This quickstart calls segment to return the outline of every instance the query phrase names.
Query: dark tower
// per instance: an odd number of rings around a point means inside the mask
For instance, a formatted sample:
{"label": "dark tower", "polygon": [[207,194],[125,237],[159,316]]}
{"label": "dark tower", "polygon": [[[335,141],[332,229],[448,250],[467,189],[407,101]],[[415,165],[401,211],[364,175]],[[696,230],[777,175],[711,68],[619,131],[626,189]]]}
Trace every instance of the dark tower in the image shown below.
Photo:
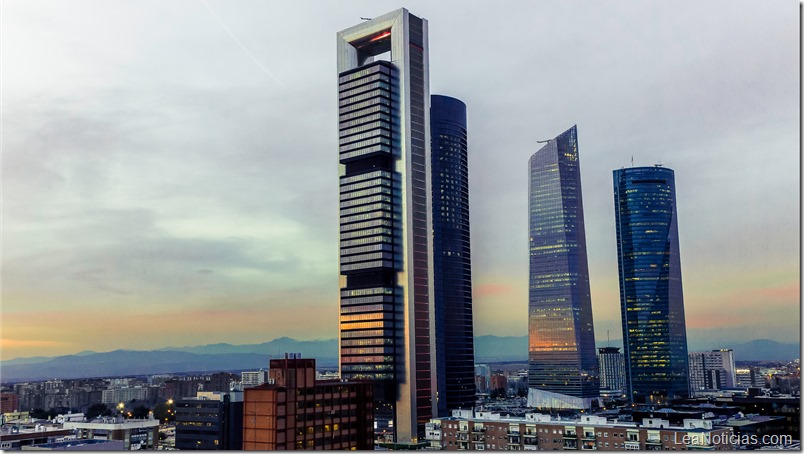
{"label": "dark tower", "polygon": [[675,397],[688,396],[688,359],[679,249],[674,176],[673,170],[659,166],[618,169],[613,171],[621,310],[627,393],[634,402],[660,403]]}
{"label": "dark tower", "polygon": [[593,402],[599,403],[599,384],[588,271],[576,126],[573,127],[551,140],[530,158],[529,207],[530,233],[529,243],[530,257],[529,306],[529,406],[544,408],[589,408]]}
{"label": "dark tower", "polygon": [[437,367],[438,416],[447,416],[451,409],[474,408],[475,398],[470,237],[466,106],[459,99],[434,94],[431,98],[431,161],[432,183],[434,285],[435,335]]}

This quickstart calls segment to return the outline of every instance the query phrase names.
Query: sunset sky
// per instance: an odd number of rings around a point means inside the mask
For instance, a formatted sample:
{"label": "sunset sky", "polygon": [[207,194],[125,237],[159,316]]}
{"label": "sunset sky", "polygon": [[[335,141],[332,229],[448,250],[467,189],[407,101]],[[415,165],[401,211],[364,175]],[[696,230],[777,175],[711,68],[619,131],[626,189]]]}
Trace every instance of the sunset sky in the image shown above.
{"label": "sunset sky", "polygon": [[475,335],[526,335],[527,318],[527,160],[541,144],[577,123],[596,338],[621,338],[611,170],[625,166],[662,164],[675,170],[686,319],[690,342],[728,344],[763,338],[797,343],[800,333],[800,280],[799,3],[794,1],[441,1],[437,2],[208,0],[84,1],[5,0],[2,9],[2,358],[216,343],[259,343],[283,336],[305,339],[336,338],[338,311],[338,207],[336,31],[403,6],[429,21],[431,93],[458,97],[468,105],[470,186]]}

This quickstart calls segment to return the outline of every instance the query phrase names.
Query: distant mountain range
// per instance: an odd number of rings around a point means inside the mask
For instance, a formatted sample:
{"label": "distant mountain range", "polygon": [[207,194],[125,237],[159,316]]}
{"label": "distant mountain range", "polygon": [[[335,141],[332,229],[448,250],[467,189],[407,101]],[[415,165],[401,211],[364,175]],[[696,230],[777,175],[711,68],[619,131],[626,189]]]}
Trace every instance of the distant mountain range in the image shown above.
{"label": "distant mountain range", "polygon": [[[269,358],[282,358],[285,352],[300,353],[303,357],[316,358],[318,367],[337,368],[337,341],[333,339],[301,341],[284,337],[260,344],[236,345],[222,343],[199,346],[169,347],[152,351],[119,350],[102,353],[87,351],[68,356],[19,358],[1,362],[0,379],[3,383],[33,380],[59,379],[176,373],[255,370],[268,367]],[[729,345],[690,344],[690,351],[701,351],[718,348],[733,348],[736,361],[754,361],[769,360],[788,361],[800,357],[800,345],[761,339],[744,343]],[[475,337],[475,361],[479,363],[500,362],[527,362],[528,336],[510,336],[504,337],[487,335]],[[622,347],[622,340],[599,341],[597,347],[611,346]]]}

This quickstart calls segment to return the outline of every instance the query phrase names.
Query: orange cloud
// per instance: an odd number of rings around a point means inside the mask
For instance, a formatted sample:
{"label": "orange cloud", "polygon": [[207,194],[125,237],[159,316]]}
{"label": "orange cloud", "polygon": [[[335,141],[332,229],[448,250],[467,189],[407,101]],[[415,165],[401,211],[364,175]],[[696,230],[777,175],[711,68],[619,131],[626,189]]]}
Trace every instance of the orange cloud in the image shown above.
{"label": "orange cloud", "polygon": [[507,293],[511,290],[511,286],[507,285],[499,284],[482,284],[474,287],[473,294],[476,297],[484,297],[494,295],[501,295]]}
{"label": "orange cloud", "polygon": [[772,287],[761,288],[756,291],[759,296],[771,298],[799,298],[800,294],[800,283],[797,282],[787,285]]}
{"label": "orange cloud", "polygon": [[16,339],[0,338],[0,348],[6,349],[7,348],[41,347],[50,347],[59,346],[64,344],[63,342],[44,340],[24,340]]}

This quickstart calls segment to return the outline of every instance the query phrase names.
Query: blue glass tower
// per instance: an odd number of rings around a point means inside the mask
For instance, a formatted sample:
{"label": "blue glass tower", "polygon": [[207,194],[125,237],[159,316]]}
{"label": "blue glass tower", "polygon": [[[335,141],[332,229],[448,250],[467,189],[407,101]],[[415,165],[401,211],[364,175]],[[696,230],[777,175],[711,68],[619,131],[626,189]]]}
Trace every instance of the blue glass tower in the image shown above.
{"label": "blue glass tower", "polygon": [[675,397],[688,396],[688,360],[679,250],[674,174],[672,169],[656,166],[618,169],[613,172],[620,294],[627,392],[634,402],[660,403]]}
{"label": "blue glass tower", "polygon": [[530,236],[529,329],[529,406],[544,408],[589,408],[594,400],[599,403],[599,384],[588,271],[576,127],[574,126],[548,143],[530,158],[529,204]]}
{"label": "blue glass tower", "polygon": [[459,99],[434,94],[431,98],[431,151],[432,193],[435,336],[438,402],[437,409],[439,416],[448,416],[451,409],[473,408],[475,400],[471,268],[468,179],[466,106]]}

